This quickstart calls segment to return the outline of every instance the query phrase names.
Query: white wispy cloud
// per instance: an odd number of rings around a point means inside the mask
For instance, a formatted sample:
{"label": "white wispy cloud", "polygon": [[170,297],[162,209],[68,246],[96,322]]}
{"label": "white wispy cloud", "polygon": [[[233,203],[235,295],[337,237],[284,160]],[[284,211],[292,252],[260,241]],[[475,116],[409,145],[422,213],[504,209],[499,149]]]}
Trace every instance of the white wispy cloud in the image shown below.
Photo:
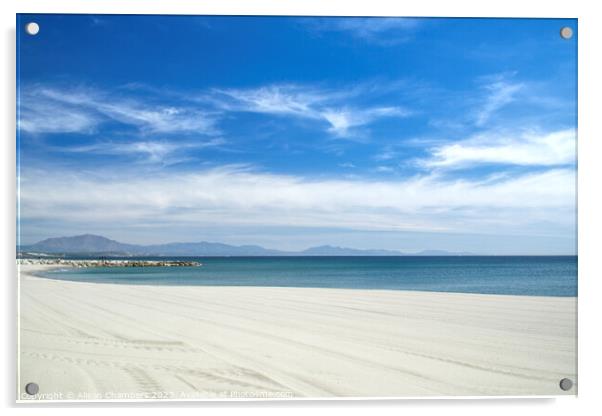
{"label": "white wispy cloud", "polygon": [[339,163],[338,166],[344,168],[348,168],[352,169],[357,167],[356,166],[354,163],[349,162],[345,162],[343,163]]}
{"label": "white wispy cloud", "polygon": [[216,105],[224,110],[237,111],[243,111],[272,114],[285,114],[311,118],[316,118],[319,116],[313,108],[315,105],[332,100],[332,94],[327,93],[307,87],[293,84],[283,84],[279,85],[272,85],[246,89],[213,89],[214,95],[208,98]]}
{"label": "white wispy cloud", "polygon": [[390,166],[386,166],[382,165],[376,167],[376,171],[382,173],[390,173],[394,171],[394,168]]}
{"label": "white wispy cloud", "polygon": [[369,124],[380,118],[389,117],[406,117],[411,114],[409,111],[399,107],[376,107],[361,110],[344,108],[335,110],[331,109],[325,109],[321,114],[330,124],[329,131],[339,137],[344,137],[349,135],[352,128]]}
{"label": "white wispy cloud", "polygon": [[496,74],[496,75],[485,77],[480,80],[483,84],[481,88],[484,92],[484,98],[478,107],[475,113],[475,124],[478,126],[483,126],[489,121],[493,114],[505,106],[513,102],[519,92],[524,89],[525,84],[518,82],[513,82],[509,74]]}
{"label": "white wispy cloud", "polygon": [[132,157],[144,163],[158,163],[164,165],[170,165],[190,159],[184,154],[190,150],[220,146],[227,142],[221,138],[213,138],[208,140],[187,141],[145,140],[128,142],[100,141],[89,145],[81,146],[62,147],[53,149],[63,152],[74,153],[84,153]]}
{"label": "white wispy cloud", "polygon": [[109,120],[138,128],[143,132],[158,133],[192,133],[210,135],[217,134],[215,114],[190,106],[176,106],[157,104],[131,97],[123,97],[113,92],[105,92],[89,88],[61,88],[36,85],[24,89],[19,101],[20,115],[19,125],[24,131],[36,133],[50,133],[69,132],[88,133],[94,131],[97,126]]}
{"label": "white wispy cloud", "polygon": [[284,115],[321,121],[326,123],[328,131],[336,137],[348,137],[353,135],[353,129],[370,124],[381,118],[392,117],[407,117],[411,115],[411,111],[399,106],[358,106],[354,107],[344,104],[358,93],[359,89],[353,89],[338,91],[327,90],[291,84],[282,84],[246,89],[228,89],[214,90],[214,95],[209,97],[205,96],[202,99],[211,101],[221,109],[227,111],[252,112],[279,115]]}
{"label": "white wispy cloud", "polygon": [[542,133],[531,131],[522,131],[503,134],[492,132],[479,134],[469,139],[453,142],[430,149],[431,157],[418,161],[422,166],[430,168],[446,168],[451,169],[483,164],[503,164],[525,166],[553,166],[574,164],[576,156],[576,131],[572,129]]}
{"label": "white wispy cloud", "polygon": [[67,103],[55,102],[41,98],[38,94],[32,93],[21,97],[18,103],[19,108],[18,129],[24,131],[32,133],[91,133],[95,131],[96,127],[101,121],[100,117],[92,111]]}
{"label": "white wispy cloud", "polygon": [[369,93],[375,87],[367,84],[338,89],[328,89],[298,84],[275,84],[243,89],[221,89],[215,88],[201,94],[183,94],[142,88],[146,99],[136,95],[136,86],[127,90],[127,94],[116,91],[105,91],[84,87],[57,87],[42,85],[35,85],[23,88],[19,103],[20,115],[19,126],[24,132],[39,133],[95,133],[105,124],[112,122],[135,128],[145,134],[197,134],[214,136],[220,134],[217,124],[225,113],[246,112],[300,118],[322,123],[326,131],[337,137],[352,137],[358,132],[358,128],[371,124],[382,118],[393,117],[408,117],[413,113],[402,106],[381,106],[350,104],[360,95]]}
{"label": "white wispy cloud", "polygon": [[377,161],[388,161],[399,157],[399,152],[395,151],[392,145],[386,145],[388,146],[384,146],[382,150],[378,153],[373,156],[373,159]]}
{"label": "white wispy cloud", "polygon": [[131,172],[109,173],[63,172],[59,171],[37,172],[30,170],[21,179],[21,213],[24,220],[56,221],[64,224],[85,223],[98,228],[119,222],[135,227],[142,224],[150,228],[157,223],[201,227],[213,224],[251,226],[286,226],[398,231],[404,230],[480,232],[493,231],[502,226],[509,230],[539,224],[567,224],[574,220],[575,171],[571,169],[556,169],[510,177],[485,178],[476,180],[450,180],[434,175],[421,176],[396,181],[312,179],[290,175],[277,175],[258,172],[244,168],[225,167],[192,173],[172,172],[150,175]]}
{"label": "white wispy cloud", "polygon": [[341,32],[362,40],[366,42],[383,46],[392,46],[410,40],[415,31],[425,22],[425,19],[408,18],[400,17],[344,17],[328,18],[327,17],[314,19],[306,20],[306,27],[315,32]]}

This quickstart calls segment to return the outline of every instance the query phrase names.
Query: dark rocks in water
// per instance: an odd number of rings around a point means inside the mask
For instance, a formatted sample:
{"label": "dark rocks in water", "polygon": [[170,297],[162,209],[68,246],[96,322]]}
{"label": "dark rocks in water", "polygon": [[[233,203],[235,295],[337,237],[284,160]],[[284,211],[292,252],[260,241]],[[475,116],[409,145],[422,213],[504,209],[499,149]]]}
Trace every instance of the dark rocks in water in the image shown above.
{"label": "dark rocks in water", "polygon": [[17,263],[25,265],[49,265],[68,266],[80,268],[89,267],[195,267],[203,265],[199,262],[193,261],[180,261],[158,260],[88,260],[47,259],[19,259]]}

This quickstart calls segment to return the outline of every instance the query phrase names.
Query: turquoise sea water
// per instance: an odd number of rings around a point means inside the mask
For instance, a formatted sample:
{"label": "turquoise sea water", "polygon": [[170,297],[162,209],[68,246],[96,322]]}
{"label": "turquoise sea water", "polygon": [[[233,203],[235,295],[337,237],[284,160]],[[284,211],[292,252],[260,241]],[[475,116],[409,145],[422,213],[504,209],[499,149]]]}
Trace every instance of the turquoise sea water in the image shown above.
{"label": "turquoise sea water", "polygon": [[443,257],[408,256],[404,257],[256,257],[194,258],[202,263],[202,267],[114,268],[63,269],[43,273],[43,277],[65,280],[104,283],[163,285],[259,286],[341,288],[405,290],[546,296],[577,296],[577,256],[481,256]]}

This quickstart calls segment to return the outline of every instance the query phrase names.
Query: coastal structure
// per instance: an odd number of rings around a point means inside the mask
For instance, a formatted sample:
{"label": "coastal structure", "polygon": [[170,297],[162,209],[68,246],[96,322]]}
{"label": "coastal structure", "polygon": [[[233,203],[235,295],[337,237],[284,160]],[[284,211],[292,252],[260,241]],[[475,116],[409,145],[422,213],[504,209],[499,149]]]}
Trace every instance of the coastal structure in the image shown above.
{"label": "coastal structure", "polygon": [[151,260],[130,260],[112,259],[84,260],[62,259],[17,259],[17,264],[24,265],[46,265],[69,266],[78,268],[97,267],[197,267],[203,265],[199,262],[195,261]]}

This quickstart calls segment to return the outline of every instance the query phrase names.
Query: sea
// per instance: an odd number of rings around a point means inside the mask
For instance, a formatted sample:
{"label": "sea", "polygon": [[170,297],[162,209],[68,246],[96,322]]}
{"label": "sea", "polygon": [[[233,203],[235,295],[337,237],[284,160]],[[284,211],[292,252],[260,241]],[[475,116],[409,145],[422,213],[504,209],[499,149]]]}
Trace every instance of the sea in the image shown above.
{"label": "sea", "polygon": [[73,268],[57,269],[41,273],[41,277],[82,282],[151,285],[236,286],[256,286],[396,290],[401,290],[539,296],[577,296],[577,256],[477,256],[323,257],[185,257],[160,258],[144,257],[126,259],[161,260],[194,260],[202,263],[201,267],[95,268]]}

